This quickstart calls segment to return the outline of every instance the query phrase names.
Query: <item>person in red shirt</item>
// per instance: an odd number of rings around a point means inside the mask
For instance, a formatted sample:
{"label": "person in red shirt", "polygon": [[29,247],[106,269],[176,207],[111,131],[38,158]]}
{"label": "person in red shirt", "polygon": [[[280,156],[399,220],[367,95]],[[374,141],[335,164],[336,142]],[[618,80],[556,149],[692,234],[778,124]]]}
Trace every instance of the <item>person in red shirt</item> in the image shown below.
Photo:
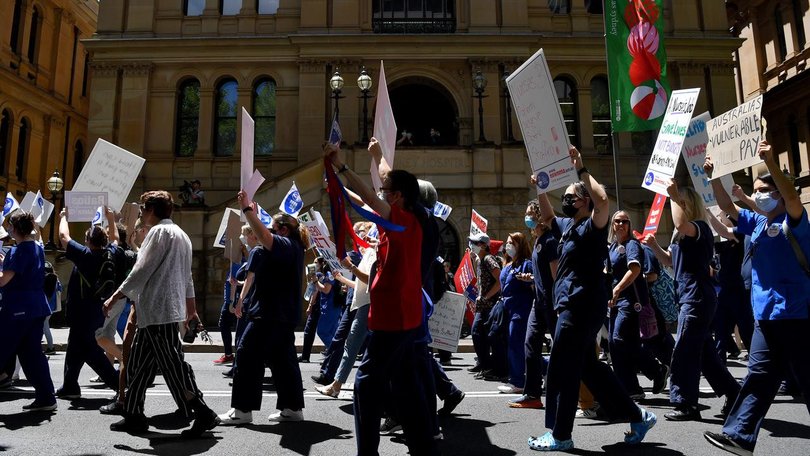
{"label": "person in red shirt", "polygon": [[377,247],[377,262],[372,266],[368,326],[370,331],[366,353],[356,375],[354,390],[354,410],[357,447],[359,456],[378,454],[380,420],[386,392],[390,383],[409,449],[411,454],[426,455],[439,454],[430,421],[423,418],[436,411],[428,408],[427,394],[435,394],[426,385],[432,384],[432,379],[420,377],[430,370],[423,353],[427,348],[422,336],[423,306],[421,263],[422,225],[427,222],[427,213],[419,202],[419,186],[415,176],[405,170],[392,170],[382,154],[381,148],[376,139],[372,138],[367,149],[379,167],[382,184],[379,195],[339,158],[339,147],[329,144],[325,148],[325,156],[367,205],[382,218],[406,229],[398,231],[378,225],[380,235]]}

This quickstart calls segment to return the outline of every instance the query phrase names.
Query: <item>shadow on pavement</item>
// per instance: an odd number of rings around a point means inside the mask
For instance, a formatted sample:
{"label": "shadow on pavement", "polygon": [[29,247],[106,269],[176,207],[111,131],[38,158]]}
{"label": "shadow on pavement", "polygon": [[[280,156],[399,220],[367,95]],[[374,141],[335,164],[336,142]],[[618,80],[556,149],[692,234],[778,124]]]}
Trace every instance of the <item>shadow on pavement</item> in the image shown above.
{"label": "shadow on pavement", "polygon": [[176,430],[183,429],[190,426],[193,420],[193,418],[183,416],[182,414],[177,411],[171,412],[160,415],[155,415],[148,418],[149,425],[158,429],[165,430]]}
{"label": "shadow on pavement", "polygon": [[338,439],[348,439],[353,438],[352,431],[341,428],[330,424],[312,421],[302,421],[304,422],[286,423],[281,423],[262,425],[256,425],[254,424],[243,426],[248,429],[264,433],[276,434],[280,436],[280,440],[279,444],[281,447],[301,455],[309,455],[313,446],[326,441]]}
{"label": "shadow on pavement", "polygon": [[771,419],[765,418],[761,427],[769,431],[773,437],[783,437],[806,438],[810,435],[810,427],[802,424],[775,419]]}
{"label": "shadow on pavement", "polygon": [[584,455],[600,455],[631,456],[635,455],[644,456],[685,456],[682,452],[664,447],[664,443],[648,442],[644,442],[636,445],[630,445],[622,443],[617,443],[603,446],[601,451],[594,451],[579,449],[575,448],[566,452],[567,454]]}
{"label": "shadow on pavement", "polygon": [[490,441],[486,429],[500,423],[494,423],[486,421],[467,418],[471,415],[463,415],[455,414],[440,420],[440,424],[444,438],[440,446],[444,454],[479,454],[491,456],[506,456],[517,455],[515,451],[497,446]]}
{"label": "shadow on pavement", "polygon": [[128,445],[120,444],[112,445],[116,450],[140,454],[155,455],[189,456],[206,453],[223,438],[211,432],[205,433],[200,439],[187,439],[182,437],[179,433],[175,434],[169,434],[150,432],[140,436],[149,439],[149,448],[138,449]]}
{"label": "shadow on pavement", "polygon": [[7,430],[12,431],[29,427],[38,426],[46,422],[51,422],[53,417],[56,412],[51,412],[41,411],[33,412],[21,411],[18,413],[0,415],[0,423],[2,423]]}

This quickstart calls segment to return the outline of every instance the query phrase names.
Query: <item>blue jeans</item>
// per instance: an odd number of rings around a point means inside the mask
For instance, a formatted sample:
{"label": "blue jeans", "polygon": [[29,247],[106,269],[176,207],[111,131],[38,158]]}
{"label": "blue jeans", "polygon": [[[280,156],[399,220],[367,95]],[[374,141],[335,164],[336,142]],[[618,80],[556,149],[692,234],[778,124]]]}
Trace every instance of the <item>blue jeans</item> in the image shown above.
{"label": "blue jeans", "polygon": [[367,326],[369,305],[358,308],[353,319],[350,331],[346,340],[342,358],[337,371],[336,380],[342,383],[346,383],[353,367],[357,356],[369,332]]}

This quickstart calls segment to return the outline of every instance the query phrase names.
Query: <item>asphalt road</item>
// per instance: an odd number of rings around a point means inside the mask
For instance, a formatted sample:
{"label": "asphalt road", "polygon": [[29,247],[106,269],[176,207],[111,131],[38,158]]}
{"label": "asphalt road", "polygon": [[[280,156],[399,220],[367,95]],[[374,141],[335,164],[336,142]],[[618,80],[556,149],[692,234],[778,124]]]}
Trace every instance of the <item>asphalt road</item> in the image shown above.
{"label": "asphalt road", "polygon": [[[241,427],[217,427],[208,438],[190,441],[180,439],[178,432],[189,424],[171,415],[176,408],[161,377],[147,395],[146,412],[150,419],[150,433],[140,436],[111,432],[107,426],[119,418],[99,414],[97,408],[107,402],[111,392],[88,382],[93,372],[86,367],[82,373],[83,398],[72,401],[59,400],[59,409],[54,413],[23,413],[20,408],[32,400],[31,389],[22,381],[17,389],[0,391],[0,452],[16,455],[187,455],[206,454],[229,455],[355,455],[354,429],[351,398],[330,399],[318,394],[310,377],[317,373],[318,363],[301,364],[306,392],[305,423],[269,423],[266,417],[275,411],[275,399],[272,387],[267,388],[260,413],[254,413],[254,424]],[[454,414],[441,422],[444,439],[441,448],[445,455],[477,455],[496,456],[535,454],[525,445],[529,436],[545,433],[542,410],[510,410],[505,403],[511,396],[497,393],[498,383],[475,380],[465,370],[472,365],[473,354],[463,354],[454,359],[447,373],[467,395]],[[576,449],[571,454],[657,455],[661,456],[726,454],[710,446],[702,437],[703,430],[719,430],[722,421],[714,415],[719,412],[723,399],[712,397],[704,380],[701,385],[703,422],[669,423],[662,416],[670,409],[666,394],[652,396],[649,392],[650,382],[641,379],[649,398],[641,403],[659,416],[659,422],[641,445],[633,447],[620,443],[628,424],[613,424],[590,420],[577,420],[573,437]],[[779,395],[764,423],[756,453],[781,456],[810,455],[810,417],[804,403]],[[211,364],[216,354],[192,353],[187,355],[208,403],[218,414],[229,409],[230,389],[227,379],[220,375],[225,368]],[[408,454],[401,437],[382,436],[380,446],[381,455]],[[57,387],[61,384],[64,352],[50,358],[51,371]],[[735,377],[742,378],[746,369],[740,362],[729,362]]]}

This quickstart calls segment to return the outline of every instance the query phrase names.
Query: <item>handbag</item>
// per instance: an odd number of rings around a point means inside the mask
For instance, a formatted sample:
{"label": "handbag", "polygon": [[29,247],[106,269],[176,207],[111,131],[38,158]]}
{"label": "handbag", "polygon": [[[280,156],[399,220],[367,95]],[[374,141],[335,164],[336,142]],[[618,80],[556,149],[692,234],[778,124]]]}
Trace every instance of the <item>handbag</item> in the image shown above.
{"label": "handbag", "polygon": [[674,280],[665,269],[661,269],[657,280],[649,285],[650,296],[652,299],[652,304],[656,306],[662,314],[666,322],[674,322],[678,320],[678,308],[675,302],[674,285]]}

